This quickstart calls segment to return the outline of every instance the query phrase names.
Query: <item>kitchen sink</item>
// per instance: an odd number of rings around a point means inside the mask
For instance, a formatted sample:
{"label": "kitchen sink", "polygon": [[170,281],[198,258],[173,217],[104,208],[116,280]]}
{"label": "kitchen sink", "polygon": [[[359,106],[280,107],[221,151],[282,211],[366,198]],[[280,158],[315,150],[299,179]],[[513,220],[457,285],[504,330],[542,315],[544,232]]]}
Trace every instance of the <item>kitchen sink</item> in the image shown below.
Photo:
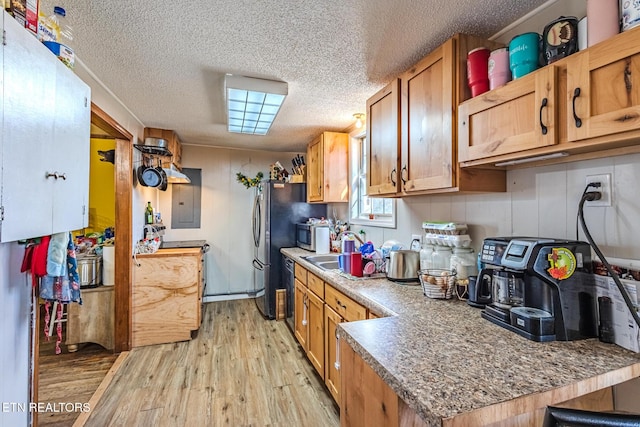
{"label": "kitchen sink", "polygon": [[[301,258],[322,269],[327,271],[332,270],[339,270],[339,264],[338,259],[340,254],[324,254],[322,255],[316,255],[302,256]],[[352,280],[364,280],[369,279],[382,278],[386,277],[386,273],[376,273],[369,276],[360,277],[356,277],[346,273],[339,271],[338,273],[343,277]]]}
{"label": "kitchen sink", "polygon": [[322,269],[326,270],[330,270],[339,269],[339,265],[338,260],[339,254],[325,254],[321,255],[318,255],[302,256],[302,258],[314,265]]}

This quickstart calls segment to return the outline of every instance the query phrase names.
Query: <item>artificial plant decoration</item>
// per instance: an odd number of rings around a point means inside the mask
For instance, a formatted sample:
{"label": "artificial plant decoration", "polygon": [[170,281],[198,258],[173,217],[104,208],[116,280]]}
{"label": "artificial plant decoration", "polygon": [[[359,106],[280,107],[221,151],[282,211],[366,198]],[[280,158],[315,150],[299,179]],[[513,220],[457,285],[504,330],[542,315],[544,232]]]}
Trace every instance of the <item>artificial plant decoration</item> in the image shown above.
{"label": "artificial plant decoration", "polygon": [[240,172],[237,172],[236,176],[239,183],[243,184],[246,188],[255,187],[259,185],[263,177],[263,173],[262,172],[258,172],[255,178],[251,179],[246,176]]}

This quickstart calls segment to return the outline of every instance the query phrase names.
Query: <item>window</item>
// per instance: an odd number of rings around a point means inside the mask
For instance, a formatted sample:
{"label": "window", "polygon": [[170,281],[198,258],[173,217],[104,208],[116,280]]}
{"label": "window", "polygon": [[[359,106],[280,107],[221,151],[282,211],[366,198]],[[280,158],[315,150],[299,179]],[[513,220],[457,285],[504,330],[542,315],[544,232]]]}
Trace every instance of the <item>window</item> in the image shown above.
{"label": "window", "polygon": [[350,147],[350,180],[351,184],[350,209],[350,223],[381,227],[396,228],[395,207],[395,200],[388,198],[371,198],[366,195],[367,181],[367,148],[366,137],[362,135],[351,138]]}

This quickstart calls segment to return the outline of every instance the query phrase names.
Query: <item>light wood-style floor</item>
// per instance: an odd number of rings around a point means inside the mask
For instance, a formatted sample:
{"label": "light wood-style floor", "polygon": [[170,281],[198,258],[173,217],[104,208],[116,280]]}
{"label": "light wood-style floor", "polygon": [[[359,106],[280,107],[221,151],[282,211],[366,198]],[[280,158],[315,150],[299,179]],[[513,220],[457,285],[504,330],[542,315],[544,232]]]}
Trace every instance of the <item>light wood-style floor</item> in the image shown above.
{"label": "light wood-style floor", "polygon": [[328,392],[299,348],[284,321],[266,321],[260,315],[252,299],[206,303],[202,326],[197,337],[188,342],[150,346],[133,349],[89,417],[87,426],[275,426],[339,426],[339,411]]}
{"label": "light wood-style floor", "polygon": [[[44,320],[41,319],[39,357],[39,377],[38,402],[57,404],[61,402],[88,402],[115,361],[119,356],[97,344],[81,344],[77,352],[69,353],[64,342],[61,344],[62,354],[55,355],[56,334],[47,341],[44,332]],[[38,427],[71,427],[81,412],[61,411],[59,412],[42,412],[38,414]],[[66,323],[63,323],[63,340],[66,336]],[[44,319],[43,309],[40,318]]]}

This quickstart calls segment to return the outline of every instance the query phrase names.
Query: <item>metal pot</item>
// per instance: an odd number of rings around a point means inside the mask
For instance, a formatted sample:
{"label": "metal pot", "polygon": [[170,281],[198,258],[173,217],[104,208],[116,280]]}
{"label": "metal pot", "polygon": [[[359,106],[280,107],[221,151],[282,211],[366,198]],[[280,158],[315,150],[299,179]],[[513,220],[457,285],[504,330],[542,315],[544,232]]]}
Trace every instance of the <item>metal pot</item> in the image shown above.
{"label": "metal pot", "polygon": [[77,268],[81,287],[96,287],[102,283],[102,257],[95,255],[85,255],[77,258]]}
{"label": "metal pot", "polygon": [[419,252],[408,250],[396,250],[389,252],[389,258],[387,264],[387,279],[398,282],[404,282],[419,283],[418,275],[418,271],[420,268],[420,259]]}

